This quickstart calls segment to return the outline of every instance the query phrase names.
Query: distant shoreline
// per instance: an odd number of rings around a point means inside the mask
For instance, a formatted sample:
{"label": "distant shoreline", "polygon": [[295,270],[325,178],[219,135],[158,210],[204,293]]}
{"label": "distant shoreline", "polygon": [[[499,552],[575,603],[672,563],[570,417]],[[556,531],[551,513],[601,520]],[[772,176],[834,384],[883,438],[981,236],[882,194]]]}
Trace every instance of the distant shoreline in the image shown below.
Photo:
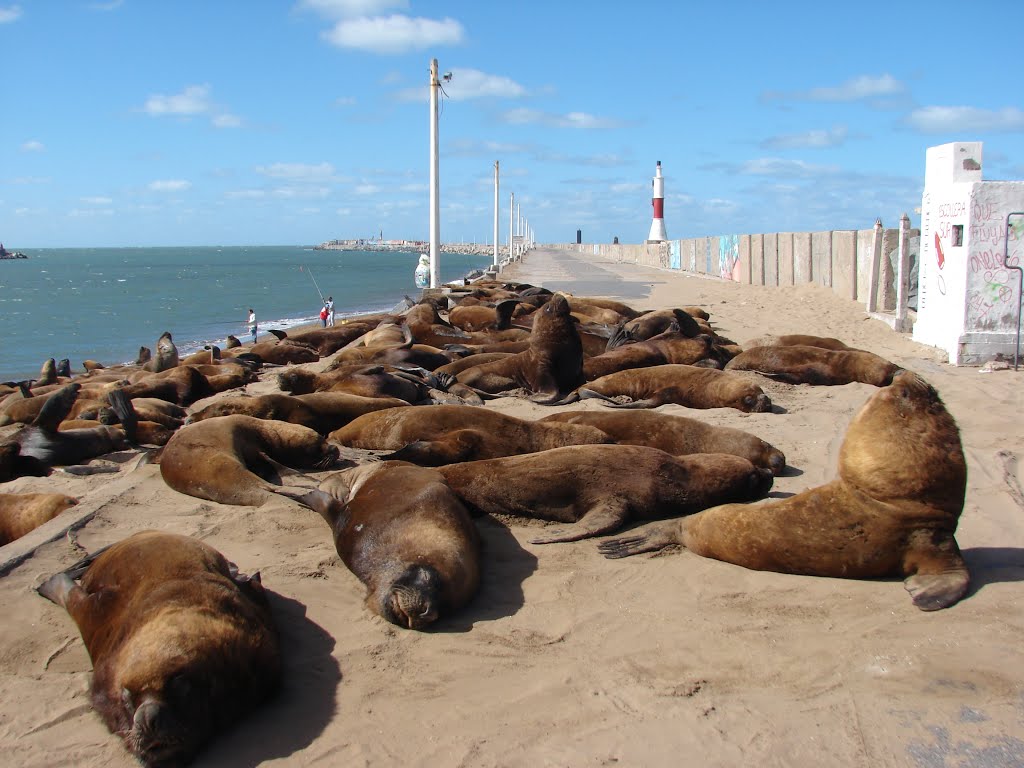
{"label": "distant shoreline", "polygon": [[[360,251],[379,252],[427,252],[429,248],[429,243],[417,241],[397,241],[380,243],[376,241],[344,240],[332,240],[313,247],[314,250]],[[466,255],[492,255],[494,251],[493,244],[466,243],[462,244],[445,243],[440,246],[441,253],[450,253]],[[503,253],[507,254],[507,246],[498,245],[499,259]]]}

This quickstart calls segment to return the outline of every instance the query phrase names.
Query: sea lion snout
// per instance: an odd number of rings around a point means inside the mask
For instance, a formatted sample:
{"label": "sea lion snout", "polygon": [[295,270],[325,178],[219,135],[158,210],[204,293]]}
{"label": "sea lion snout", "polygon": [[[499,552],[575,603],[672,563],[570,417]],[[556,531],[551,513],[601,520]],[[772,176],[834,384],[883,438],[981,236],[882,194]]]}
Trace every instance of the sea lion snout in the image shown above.
{"label": "sea lion snout", "polygon": [[382,607],[382,615],[392,623],[405,628],[420,630],[432,623],[439,617],[441,576],[432,566],[414,565],[408,568],[391,586]]}
{"label": "sea lion snout", "polygon": [[756,499],[761,498],[767,494],[773,486],[774,480],[774,475],[772,470],[768,468],[755,467],[750,476],[751,495],[750,499]]}
{"label": "sea lion snout", "polygon": [[743,410],[754,413],[762,413],[771,411],[772,404],[768,395],[762,393],[758,395],[749,395],[743,398]]}

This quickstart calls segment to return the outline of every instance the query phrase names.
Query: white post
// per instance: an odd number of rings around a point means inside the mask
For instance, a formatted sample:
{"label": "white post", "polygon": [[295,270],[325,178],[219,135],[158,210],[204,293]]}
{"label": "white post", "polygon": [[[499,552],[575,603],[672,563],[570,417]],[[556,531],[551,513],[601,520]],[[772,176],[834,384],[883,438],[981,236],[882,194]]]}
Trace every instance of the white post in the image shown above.
{"label": "white post", "polygon": [[509,237],[509,242],[508,261],[511,262],[513,258],[514,234],[514,222],[515,200],[514,193],[510,193],[510,214]]}
{"label": "white post", "polygon": [[910,270],[909,239],[910,220],[908,214],[904,213],[900,219],[899,232],[896,313],[896,321],[895,330],[899,332],[907,331],[908,312],[909,274]]}
{"label": "white post", "polygon": [[881,263],[881,258],[883,234],[883,226],[880,218],[876,218],[873,235],[871,259],[869,263],[869,282],[866,308],[867,312],[872,313],[876,311],[877,307],[878,282]]}
{"label": "white post", "polygon": [[494,212],[493,233],[494,237],[493,242],[493,252],[492,269],[497,271],[499,262],[499,161],[495,161],[494,168]]}
{"label": "white post", "polygon": [[438,130],[438,94],[440,86],[438,78],[438,59],[432,59],[430,70],[430,170],[429,193],[430,197],[429,240],[430,288],[437,288],[439,284],[439,255],[440,233],[439,198],[439,153]]}
{"label": "white post", "polygon": [[522,233],[523,235],[522,223],[521,204],[517,204],[516,208],[517,230],[517,234],[520,238],[519,246],[517,249],[517,256],[521,255],[522,249]]}

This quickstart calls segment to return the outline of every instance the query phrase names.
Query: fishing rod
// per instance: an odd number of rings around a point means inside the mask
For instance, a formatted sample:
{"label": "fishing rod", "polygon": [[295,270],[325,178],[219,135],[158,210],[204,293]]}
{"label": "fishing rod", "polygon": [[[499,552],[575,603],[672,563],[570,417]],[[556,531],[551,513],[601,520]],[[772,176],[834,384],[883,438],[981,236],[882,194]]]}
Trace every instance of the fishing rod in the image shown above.
{"label": "fishing rod", "polygon": [[322,303],[327,304],[319,288],[311,271],[307,269],[302,265],[300,265],[300,271],[304,271],[308,273],[317,291],[320,296]]}

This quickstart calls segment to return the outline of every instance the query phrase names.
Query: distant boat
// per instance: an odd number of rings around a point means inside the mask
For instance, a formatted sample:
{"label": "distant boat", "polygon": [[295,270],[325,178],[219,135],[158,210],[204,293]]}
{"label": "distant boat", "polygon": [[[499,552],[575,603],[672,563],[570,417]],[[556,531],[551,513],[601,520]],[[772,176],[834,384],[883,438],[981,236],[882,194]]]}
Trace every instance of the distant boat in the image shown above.
{"label": "distant boat", "polygon": [[28,259],[27,255],[23,253],[15,251],[10,251],[5,248],[1,242],[0,245],[0,259],[8,260],[13,259]]}

